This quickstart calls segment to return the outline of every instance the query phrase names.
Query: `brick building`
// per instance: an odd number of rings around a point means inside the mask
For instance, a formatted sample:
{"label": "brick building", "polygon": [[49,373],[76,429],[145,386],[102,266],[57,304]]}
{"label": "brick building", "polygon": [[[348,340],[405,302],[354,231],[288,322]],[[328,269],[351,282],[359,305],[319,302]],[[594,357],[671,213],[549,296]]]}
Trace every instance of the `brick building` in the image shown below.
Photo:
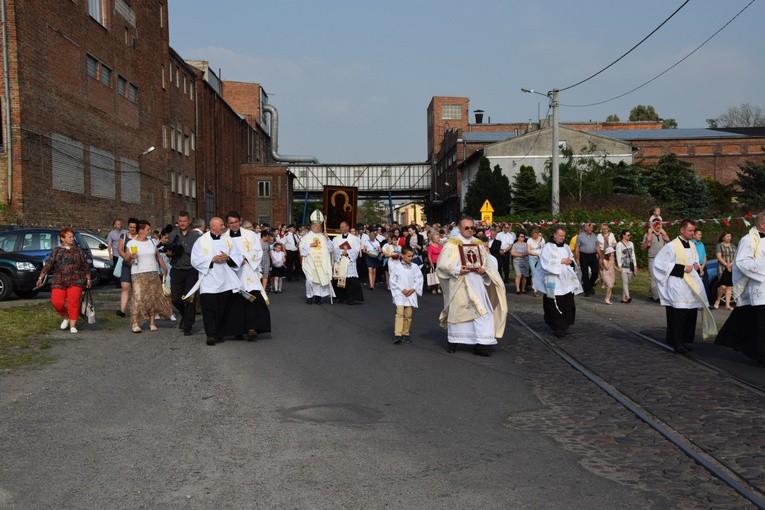
{"label": "brick building", "polygon": [[[286,165],[275,166],[269,150],[271,137],[268,119],[260,113],[268,98],[258,84],[230,83],[226,98],[223,83],[204,61],[186,61],[169,46],[167,3],[160,1],[97,0],[69,1],[6,0],[7,47],[0,47],[8,72],[1,75],[4,87],[0,93],[0,157],[6,164],[0,175],[0,223],[108,228],[115,217],[139,216],[159,227],[172,221],[178,210],[189,210],[193,216],[209,218],[235,208],[271,222],[286,222],[289,217],[289,204],[277,203],[277,197],[288,197],[289,182]],[[258,190],[267,191],[269,196],[258,196]],[[250,182],[260,172],[263,177]]]}

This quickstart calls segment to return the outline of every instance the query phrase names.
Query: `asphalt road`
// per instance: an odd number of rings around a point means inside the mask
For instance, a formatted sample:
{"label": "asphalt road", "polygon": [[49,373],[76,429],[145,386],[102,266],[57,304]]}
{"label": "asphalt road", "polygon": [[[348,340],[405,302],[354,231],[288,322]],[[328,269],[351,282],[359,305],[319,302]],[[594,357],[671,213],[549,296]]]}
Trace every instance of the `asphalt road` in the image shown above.
{"label": "asphalt road", "polygon": [[[436,326],[441,296],[424,295],[414,315],[411,345],[392,345],[393,307],[385,290],[366,291],[364,305],[305,305],[302,284],[291,283],[284,294],[272,296],[273,332],[254,343],[232,340],[206,347],[199,318],[192,337],[185,337],[170,322],[160,322],[160,332],[131,334],[127,320],[120,332],[94,331],[83,325],[78,336],[53,332],[64,339],[52,349],[60,361],[38,369],[17,371],[0,378],[0,509],[198,508],[437,509],[672,508],[659,492],[640,490],[593,473],[574,452],[540,432],[514,426],[511,418],[546,409],[530,382],[536,374],[526,372],[513,345],[529,337],[510,320],[500,347],[490,359],[474,356],[468,349],[446,354],[444,333]],[[634,419],[615,413],[616,418],[635,428]],[[560,416],[576,429],[575,418]]]}

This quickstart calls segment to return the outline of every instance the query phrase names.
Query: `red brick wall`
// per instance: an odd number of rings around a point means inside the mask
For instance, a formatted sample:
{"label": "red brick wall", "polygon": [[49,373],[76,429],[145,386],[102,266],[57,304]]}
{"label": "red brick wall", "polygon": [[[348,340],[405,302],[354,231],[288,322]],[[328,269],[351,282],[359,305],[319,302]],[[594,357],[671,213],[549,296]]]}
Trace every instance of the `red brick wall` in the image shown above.
{"label": "red brick wall", "polygon": [[259,84],[255,83],[224,81],[222,84],[222,94],[227,103],[236,111],[247,119],[248,123],[253,126],[257,126],[260,121],[260,98],[261,88]]}
{"label": "red brick wall", "polygon": [[[290,221],[289,217],[292,193],[288,188],[287,167],[283,165],[272,165],[268,166],[253,164],[246,164],[240,166],[242,197],[242,208],[241,212],[243,217],[257,223],[259,218],[268,217],[270,225],[285,223]],[[258,181],[267,181],[271,183],[271,199],[258,197]]]}

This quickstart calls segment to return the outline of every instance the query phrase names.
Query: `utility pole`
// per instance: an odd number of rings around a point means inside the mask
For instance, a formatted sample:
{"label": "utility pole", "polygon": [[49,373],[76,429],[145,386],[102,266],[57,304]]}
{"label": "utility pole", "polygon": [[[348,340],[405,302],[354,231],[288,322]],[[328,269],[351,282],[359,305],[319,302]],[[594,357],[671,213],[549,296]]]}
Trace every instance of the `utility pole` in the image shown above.
{"label": "utility pole", "polygon": [[548,94],[551,100],[552,114],[552,144],[551,167],[552,190],[551,205],[551,213],[554,218],[560,213],[559,164],[559,127],[558,110],[559,106],[558,99],[558,89],[553,89]]}

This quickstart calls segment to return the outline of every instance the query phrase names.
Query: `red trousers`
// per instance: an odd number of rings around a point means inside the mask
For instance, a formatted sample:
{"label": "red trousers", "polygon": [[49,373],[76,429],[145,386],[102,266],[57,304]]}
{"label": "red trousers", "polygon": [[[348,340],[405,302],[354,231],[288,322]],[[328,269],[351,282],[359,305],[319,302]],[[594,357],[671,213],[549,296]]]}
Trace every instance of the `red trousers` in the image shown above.
{"label": "red trousers", "polygon": [[51,289],[51,302],[57,313],[63,317],[67,317],[71,321],[76,321],[79,316],[81,295],[83,291],[82,287],[76,286],[65,289],[61,289],[57,288]]}

